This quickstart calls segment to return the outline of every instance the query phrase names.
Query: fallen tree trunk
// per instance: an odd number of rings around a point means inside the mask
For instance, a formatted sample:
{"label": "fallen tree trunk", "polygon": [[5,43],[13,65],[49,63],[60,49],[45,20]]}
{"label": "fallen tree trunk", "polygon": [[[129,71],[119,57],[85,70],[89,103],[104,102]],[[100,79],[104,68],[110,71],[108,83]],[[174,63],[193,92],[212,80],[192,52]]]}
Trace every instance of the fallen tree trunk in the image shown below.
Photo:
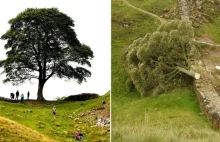
{"label": "fallen tree trunk", "polygon": [[177,67],[177,68],[179,71],[184,73],[196,79],[199,79],[200,78],[200,74],[193,71],[190,71],[180,67]]}

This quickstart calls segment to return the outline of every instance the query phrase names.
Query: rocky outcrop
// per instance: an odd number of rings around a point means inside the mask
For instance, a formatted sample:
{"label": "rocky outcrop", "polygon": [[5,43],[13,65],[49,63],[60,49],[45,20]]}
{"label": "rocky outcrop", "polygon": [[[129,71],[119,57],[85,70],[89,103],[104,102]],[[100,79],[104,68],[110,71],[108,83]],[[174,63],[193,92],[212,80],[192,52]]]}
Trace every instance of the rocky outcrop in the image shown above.
{"label": "rocky outcrop", "polygon": [[110,118],[106,118],[102,116],[98,116],[97,119],[97,126],[104,127],[110,127]]}

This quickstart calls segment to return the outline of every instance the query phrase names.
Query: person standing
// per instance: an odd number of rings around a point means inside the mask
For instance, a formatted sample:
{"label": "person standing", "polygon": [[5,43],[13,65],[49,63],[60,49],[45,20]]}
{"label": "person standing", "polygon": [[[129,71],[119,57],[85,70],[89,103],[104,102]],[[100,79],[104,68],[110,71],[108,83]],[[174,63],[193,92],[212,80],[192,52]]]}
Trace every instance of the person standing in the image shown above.
{"label": "person standing", "polygon": [[56,117],[56,107],[54,105],[52,109],[54,120]]}
{"label": "person standing", "polygon": [[27,100],[29,100],[30,94],[28,90],[27,96]]}
{"label": "person standing", "polygon": [[23,93],[22,95],[21,93],[21,101],[23,104],[24,97]]}
{"label": "person standing", "polygon": [[19,96],[19,91],[17,89],[16,96],[16,100],[18,100]]}

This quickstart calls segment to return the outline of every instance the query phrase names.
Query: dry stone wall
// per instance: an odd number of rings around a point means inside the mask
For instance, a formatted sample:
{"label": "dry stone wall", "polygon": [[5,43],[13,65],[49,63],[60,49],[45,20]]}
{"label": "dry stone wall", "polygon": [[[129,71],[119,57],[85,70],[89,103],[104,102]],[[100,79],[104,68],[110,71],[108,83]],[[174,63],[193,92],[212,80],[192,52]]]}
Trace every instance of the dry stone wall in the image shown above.
{"label": "dry stone wall", "polygon": [[208,15],[204,13],[203,14],[203,10],[204,6],[203,6],[206,0],[178,0],[179,4],[179,13],[181,17],[181,18],[186,17],[188,17],[192,22],[194,27],[198,27],[202,25],[204,23],[208,23],[206,22],[212,21],[212,18]]}
{"label": "dry stone wall", "polygon": [[[190,66],[192,70],[198,73],[200,73],[200,79],[196,80],[195,81],[195,85],[194,85],[197,97],[201,108],[204,114],[206,114],[207,118],[210,119],[215,127],[215,128],[220,129],[220,98],[218,94],[215,90],[213,84],[212,86],[211,77],[212,79],[214,78],[211,74],[206,68],[206,66],[202,59],[202,57],[200,53],[196,47],[191,49],[191,53]],[[180,14],[181,18],[187,17],[188,18],[191,20],[191,15],[189,8],[190,2],[192,2],[192,0],[186,1],[188,0],[179,0],[179,4]],[[192,42],[196,42],[194,41],[192,40]]]}

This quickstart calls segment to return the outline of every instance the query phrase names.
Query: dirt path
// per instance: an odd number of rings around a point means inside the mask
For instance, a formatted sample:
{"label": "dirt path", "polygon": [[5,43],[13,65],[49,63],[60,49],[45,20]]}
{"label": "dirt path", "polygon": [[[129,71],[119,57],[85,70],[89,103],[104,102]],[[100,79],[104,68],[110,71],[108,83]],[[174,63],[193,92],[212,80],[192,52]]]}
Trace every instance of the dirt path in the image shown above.
{"label": "dirt path", "polygon": [[125,4],[132,8],[145,14],[147,14],[159,20],[161,24],[165,23],[166,21],[166,19],[162,18],[157,15],[150,12],[146,11],[131,4],[126,0],[121,0],[125,2]]}

